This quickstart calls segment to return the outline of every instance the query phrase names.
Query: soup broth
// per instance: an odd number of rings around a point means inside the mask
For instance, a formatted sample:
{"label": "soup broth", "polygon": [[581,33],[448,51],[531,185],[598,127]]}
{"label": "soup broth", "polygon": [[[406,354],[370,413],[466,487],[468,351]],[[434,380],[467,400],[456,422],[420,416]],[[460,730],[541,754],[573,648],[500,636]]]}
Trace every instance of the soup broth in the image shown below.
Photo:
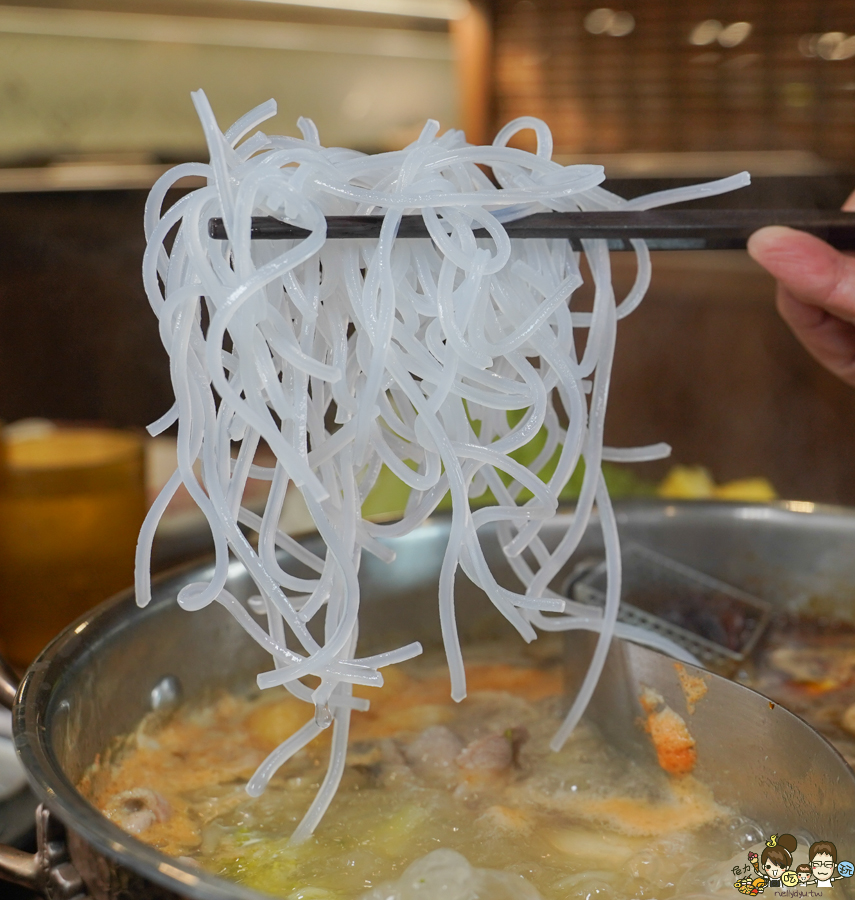
{"label": "soup broth", "polygon": [[803,718],[833,743],[851,766],[855,766],[855,625],[852,621],[832,616],[809,616],[788,613],[777,616],[764,641],[739,677],[742,681]]}
{"label": "soup broth", "polygon": [[222,696],[206,704],[183,707],[167,719],[153,714],[127,740],[95,762],[79,788],[110,819],[156,848],[246,886],[293,900],[348,900],[368,895],[373,900],[410,896],[492,900],[538,898],[665,898],[717,888],[733,892],[728,861],[762,838],[758,827],[717,804],[710,791],[690,774],[674,777],[653,766],[634,764],[612,751],[592,728],[582,723],[558,754],[547,747],[564,713],[559,666],[477,661],[467,667],[469,695],[460,705],[451,702],[445,662],[436,658],[389,671],[383,690],[362,689],[373,705],[367,713],[354,712],[345,777],[327,814],[310,840],[295,846],[288,839],[322,783],[329,746],[327,732],[282,768],[259,799],[247,796],[244,784],[265,756],[307,720],[307,706],[288,695],[252,692]]}

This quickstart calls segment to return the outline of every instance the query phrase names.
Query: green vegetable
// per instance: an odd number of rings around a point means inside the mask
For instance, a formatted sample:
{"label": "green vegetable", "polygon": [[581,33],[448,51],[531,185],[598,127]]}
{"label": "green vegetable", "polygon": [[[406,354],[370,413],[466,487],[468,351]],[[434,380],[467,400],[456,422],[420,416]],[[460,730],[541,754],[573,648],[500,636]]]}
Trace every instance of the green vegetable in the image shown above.
{"label": "green vegetable", "polygon": [[[363,515],[367,518],[399,515],[403,513],[411,489],[384,466],[376,483],[363,505]],[[602,470],[609,493],[615,499],[656,495],[656,485],[639,478],[630,469],[617,464],[603,463]],[[517,461],[525,465],[532,463],[541,450],[546,439],[546,431],[541,431],[530,443],[509,455]],[[580,460],[579,464],[559,496],[560,501],[569,503],[577,500],[581,489],[585,468],[584,460]],[[545,481],[554,473],[560,454],[559,447],[540,473],[540,478]],[[496,505],[496,499],[490,490],[470,502],[473,507]],[[451,496],[448,492],[437,507],[441,511],[451,510]],[[531,492],[524,489],[516,500],[521,504],[532,497]],[[511,479],[500,472],[504,483],[509,483]]]}

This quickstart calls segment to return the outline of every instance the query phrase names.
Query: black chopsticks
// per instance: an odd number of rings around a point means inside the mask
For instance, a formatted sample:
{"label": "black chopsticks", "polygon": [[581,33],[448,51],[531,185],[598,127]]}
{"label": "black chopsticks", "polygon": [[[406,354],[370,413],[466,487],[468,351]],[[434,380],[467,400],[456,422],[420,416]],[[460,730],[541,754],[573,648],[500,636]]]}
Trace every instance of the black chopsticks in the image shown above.
{"label": "black chopsticks", "polygon": [[[631,239],[643,239],[651,250],[701,250],[744,249],[748,237],[759,228],[768,225],[784,225],[813,234],[841,250],[855,250],[855,213],[804,209],[658,210],[642,211],[538,213],[503,225],[509,236],[516,239],[537,238],[568,239],[578,250],[582,239],[607,239],[611,250],[631,250]],[[361,239],[378,237],[384,216],[379,215],[333,216],[327,218],[327,238],[332,239]],[[252,217],[251,238],[257,240],[298,240],[307,237],[310,232],[272,217]],[[402,219],[397,238],[429,238],[428,232],[421,215],[406,215]],[[222,218],[211,218],[208,224],[209,235],[216,240],[228,239]],[[488,236],[485,230],[475,230],[476,236]]]}

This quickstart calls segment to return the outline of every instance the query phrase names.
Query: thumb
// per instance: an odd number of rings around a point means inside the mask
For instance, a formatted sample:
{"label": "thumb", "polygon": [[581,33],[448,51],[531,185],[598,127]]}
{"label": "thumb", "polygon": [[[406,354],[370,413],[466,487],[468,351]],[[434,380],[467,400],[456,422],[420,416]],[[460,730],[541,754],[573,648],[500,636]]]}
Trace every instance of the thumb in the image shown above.
{"label": "thumb", "polygon": [[855,258],[843,255],[821,240],[804,232],[779,226],[768,226],[754,233],[748,240],[747,248],[750,255],[773,275],[794,299],[804,304],[818,307],[846,321],[855,322]]}

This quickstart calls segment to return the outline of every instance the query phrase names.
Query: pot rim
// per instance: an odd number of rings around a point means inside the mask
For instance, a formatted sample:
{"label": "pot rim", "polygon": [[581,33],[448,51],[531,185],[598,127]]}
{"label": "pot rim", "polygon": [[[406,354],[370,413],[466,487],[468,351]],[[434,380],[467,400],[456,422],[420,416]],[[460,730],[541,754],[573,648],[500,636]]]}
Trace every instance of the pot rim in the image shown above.
{"label": "pot rim", "polygon": [[161,601],[155,600],[144,610],[136,606],[132,587],[105,601],[70,625],[47,645],[28,670],[20,684],[13,714],[13,727],[16,749],[34,792],[67,827],[106,857],[166,889],[195,900],[260,900],[264,894],[183,863],[122,830],[87,801],[66,775],[50,744],[50,725],[48,713],[57,676],[71,664],[85,664],[85,659],[94,655],[90,645],[119,628],[132,627],[135,616],[153,612],[162,604],[174,602],[169,586],[174,583],[176,591],[190,571],[198,572],[203,560],[195,560],[164,573],[157,581],[166,593]]}
{"label": "pot rim", "polygon": [[[206,558],[202,557],[160,574],[155,582],[162,596],[143,609],[137,608],[132,587],[113,596],[71,624],[45,647],[25,674],[18,691],[13,714],[14,744],[34,792],[65,825],[106,857],[162,887],[195,900],[260,900],[268,895],[185,864],[126,833],[91,805],[67,777],[51,747],[49,713],[56,678],[72,664],[79,665],[97,654],[99,639],[121,629],[134,627],[134,622],[172,601],[189,571],[198,573]],[[855,509],[800,501],[779,501],[772,503],[743,503],[724,501],[691,501],[646,498],[617,502],[615,511],[619,522],[631,513],[638,522],[650,518],[707,518],[773,522],[779,525],[804,525],[806,516],[819,526],[822,520],[847,521],[855,537]],[[428,519],[425,526],[450,518],[439,514]],[[567,516],[559,512],[558,521]]]}

